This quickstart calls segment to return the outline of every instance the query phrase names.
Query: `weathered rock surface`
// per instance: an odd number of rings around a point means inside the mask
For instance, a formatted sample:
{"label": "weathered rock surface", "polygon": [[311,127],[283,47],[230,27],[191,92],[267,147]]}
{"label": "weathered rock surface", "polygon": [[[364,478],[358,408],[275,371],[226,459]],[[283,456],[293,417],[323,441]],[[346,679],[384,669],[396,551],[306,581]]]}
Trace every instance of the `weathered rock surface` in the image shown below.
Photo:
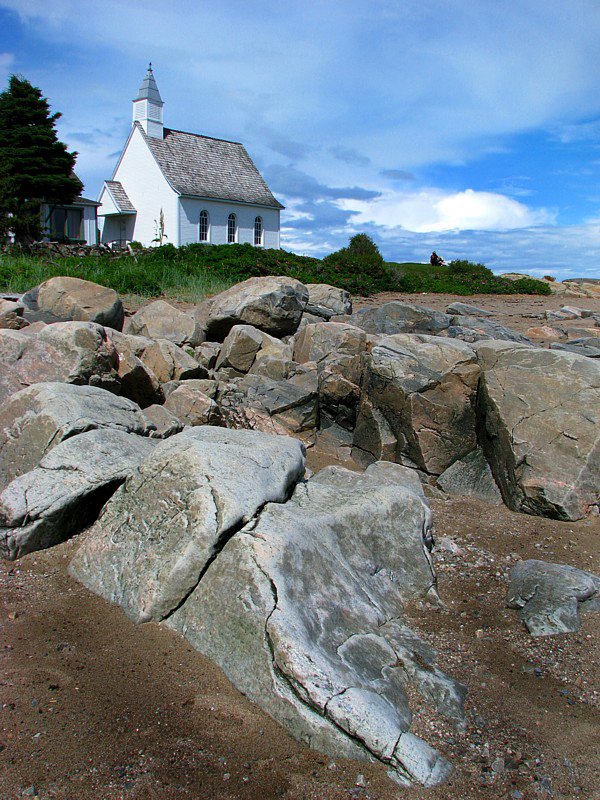
{"label": "weathered rock surface", "polygon": [[349,317],[347,322],[364,330],[368,333],[392,335],[398,333],[420,333],[436,335],[447,329],[450,324],[450,315],[435,311],[424,306],[411,304],[400,301],[394,301],[378,307],[367,307],[356,312]]}
{"label": "weathered rock surface", "polygon": [[344,323],[333,322],[321,323],[306,325],[294,338],[294,360],[299,363],[304,363],[310,361],[321,362],[333,355],[359,355],[367,350],[367,336],[361,328]]}
{"label": "weathered rock surface", "polygon": [[79,278],[61,276],[51,278],[26,295],[30,300],[30,308],[47,313],[50,317],[65,321],[87,321],[118,330],[123,328],[124,310],[119,296],[115,290]]}
{"label": "weathered rock surface", "polygon": [[278,339],[250,325],[235,325],[229,332],[222,345],[215,366],[216,370],[229,367],[243,374],[251,371],[257,359],[274,358],[280,361],[290,361],[292,354],[292,347]]}
{"label": "weathered rock surface", "polygon": [[[354,446],[371,454],[374,460],[394,460],[438,476],[455,461],[476,448],[476,427],[475,404],[479,370],[473,349],[464,343],[444,338],[419,334],[398,334],[382,338],[365,358],[364,397],[355,431]],[[391,452],[391,437],[396,442]]]}
{"label": "weathered rock surface", "polygon": [[50,382],[37,384],[13,394],[0,409],[0,487],[4,487],[16,477],[36,467],[46,454],[63,440],[92,429],[113,429],[143,435],[151,434],[152,426],[135,403],[97,387]]}
{"label": "weathered rock surface", "polygon": [[507,327],[500,324],[493,320],[472,316],[467,316],[457,315],[451,318],[447,333],[449,337],[471,342],[479,341],[487,339],[511,341],[526,344],[531,344],[528,338],[523,334],[518,333]]}
{"label": "weathered rock surface", "polygon": [[437,485],[447,494],[453,496],[472,497],[496,504],[502,504],[502,498],[482,449],[478,447],[463,458],[456,461],[437,478]]}
{"label": "weathered rock surface", "polygon": [[505,502],[511,509],[537,515],[569,520],[582,518],[598,506],[600,477],[600,365],[596,360],[565,352],[537,349],[505,342],[483,342],[475,346],[482,372],[479,394],[479,439]]}
{"label": "weathered rock surface", "polygon": [[231,431],[219,428],[192,428],[161,442],[110,500],[72,562],[71,573],[93,591],[121,606],[134,621],[159,620],[171,614],[193,590],[225,542],[268,501],[283,502],[304,470],[304,449],[300,442],[286,437],[276,437],[249,431]]}
{"label": "weathered rock surface", "polygon": [[195,426],[208,425],[221,425],[220,409],[214,400],[200,390],[183,383],[169,394],[164,404],[164,408],[172,413],[185,425]]}
{"label": "weathered rock surface", "polygon": [[306,284],[309,293],[309,297],[306,309],[308,313],[327,320],[336,315],[348,315],[352,313],[352,302],[350,294],[345,290],[326,284]]}
{"label": "weathered rock surface", "polygon": [[488,311],[472,305],[460,302],[452,302],[446,309],[447,313],[451,315],[463,315],[479,317],[484,317],[493,316],[494,312]]}
{"label": "weathered rock surface", "polygon": [[536,560],[519,561],[511,570],[507,601],[508,607],[518,609],[518,616],[532,635],[539,636],[576,632],[581,627],[580,612],[591,611],[600,611],[600,576],[567,565],[557,564]]}
{"label": "weathered rock surface", "polygon": [[99,429],[85,432],[62,441],[44,456],[36,468],[14,479],[0,494],[0,556],[9,559],[19,558],[28,553],[56,545],[81,530],[93,521],[108,498],[133,469],[157,445],[157,440],[112,429]]}
{"label": "weathered rock surface", "polygon": [[600,338],[594,337],[583,337],[579,339],[571,339],[568,343],[554,342],[550,343],[550,349],[555,350],[560,350],[574,353],[591,358],[600,358]]}
{"label": "weathered rock surface", "polygon": [[125,321],[124,332],[131,334],[144,336],[153,339],[166,339],[180,346],[188,344],[192,347],[197,346],[203,339],[200,326],[194,316],[179,310],[162,300],[157,300],[147,305]]}
{"label": "weathered rock surface", "polygon": [[308,290],[304,285],[295,279],[284,277],[265,277],[263,278],[251,278],[206,301],[197,308],[197,318],[202,324],[206,339],[210,341],[223,341],[233,326],[237,324],[248,324],[275,336],[281,337],[294,333],[297,329],[308,300]]}
{"label": "weathered rock surface", "polygon": [[6,329],[19,330],[29,324],[23,317],[24,305],[18,302],[6,299],[0,297],[0,329]]}
{"label": "weathered rock surface", "polygon": [[116,349],[107,337],[103,327],[91,322],[64,322],[45,326],[36,334],[13,330],[0,330],[0,402],[5,401],[11,394],[36,383],[51,381],[61,381],[74,384],[92,384],[120,392],[117,372],[118,358]]}
{"label": "weathered rock surface", "polygon": [[173,380],[182,380],[207,377],[208,372],[189,353],[168,339],[159,339],[146,347],[140,357],[143,363],[156,377],[161,384]]}
{"label": "weathered rock surface", "polygon": [[318,428],[318,392],[313,385],[302,385],[291,381],[275,381],[259,375],[247,375],[221,396],[220,405],[226,425],[233,428],[244,428],[276,434],[298,434]]}
{"label": "weathered rock surface", "polygon": [[433,785],[448,776],[449,766],[434,750],[410,732],[411,712],[404,686],[411,683],[425,701],[461,724],[464,690],[434,666],[434,652],[402,623],[404,603],[413,596],[435,599],[435,581],[425,541],[430,525],[430,514],[415,474],[397,465],[375,465],[362,475],[340,468],[326,468],[307,483],[298,485],[291,499],[283,504],[269,503],[257,518],[230,539],[188,598],[166,623],[184,634],[191,644],[221,666],[232,682],[303,741],[333,756],[375,757],[389,765],[397,782]]}

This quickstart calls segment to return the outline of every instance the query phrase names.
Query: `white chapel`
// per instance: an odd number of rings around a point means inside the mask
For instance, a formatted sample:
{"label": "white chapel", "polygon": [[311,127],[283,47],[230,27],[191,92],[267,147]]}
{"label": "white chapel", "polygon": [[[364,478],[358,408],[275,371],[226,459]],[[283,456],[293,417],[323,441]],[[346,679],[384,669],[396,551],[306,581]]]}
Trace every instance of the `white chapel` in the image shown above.
{"label": "white chapel", "polygon": [[249,243],[258,247],[280,248],[280,211],[283,207],[275,198],[241,143],[173,130],[163,126],[163,103],[150,64],[133,104],[133,126],[110,180],[105,181],[99,197],[98,215],[102,242],[123,244],[135,240],[147,246],[158,241],[178,246],[198,242],[217,244]]}

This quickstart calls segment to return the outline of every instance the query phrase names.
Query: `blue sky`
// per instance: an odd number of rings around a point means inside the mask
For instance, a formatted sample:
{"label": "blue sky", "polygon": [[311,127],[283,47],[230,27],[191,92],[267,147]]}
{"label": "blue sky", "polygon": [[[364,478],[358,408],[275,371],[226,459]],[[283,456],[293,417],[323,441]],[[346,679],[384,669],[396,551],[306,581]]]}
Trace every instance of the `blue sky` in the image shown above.
{"label": "blue sky", "polygon": [[540,275],[600,277],[600,3],[596,0],[358,0],[287,2],[230,0],[226,3],[180,0],[110,0],[86,6],[75,0],[0,0],[0,87],[4,88],[11,73],[21,74],[41,89],[61,118],[59,137],[78,153],[77,170],[90,197],[96,197],[104,178],[109,178],[131,125],[131,103],[150,61],[164,102],[166,126],[243,142],[286,211],[282,215],[282,247],[299,253],[323,255],[344,245],[354,232],[369,232],[389,261],[426,261],[433,249],[448,259],[459,257],[481,261],[498,272],[513,270]]}

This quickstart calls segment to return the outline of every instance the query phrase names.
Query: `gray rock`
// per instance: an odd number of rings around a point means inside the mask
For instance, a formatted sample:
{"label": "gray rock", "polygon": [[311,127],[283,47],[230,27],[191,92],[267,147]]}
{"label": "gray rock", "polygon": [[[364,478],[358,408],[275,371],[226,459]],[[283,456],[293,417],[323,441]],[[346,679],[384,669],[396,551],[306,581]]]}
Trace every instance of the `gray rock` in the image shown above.
{"label": "gray rock", "polygon": [[233,431],[217,428],[192,428],[161,442],[110,500],[98,521],[89,532],[70,566],[70,573],[93,591],[121,606],[134,621],[160,620],[172,613],[195,587],[226,541],[268,501],[282,502],[304,471],[304,449],[300,442],[286,437],[270,436],[252,431]]}
{"label": "gray rock", "polygon": [[296,336],[294,342],[294,360],[299,363],[304,363],[310,361],[321,362],[333,355],[359,355],[367,350],[367,338],[364,331],[356,326],[335,322],[321,323],[306,325]]}
{"label": "gray rock", "polygon": [[196,316],[204,331],[206,339],[210,341],[223,341],[233,326],[237,324],[248,324],[275,336],[281,337],[294,333],[297,329],[308,300],[308,290],[304,285],[295,279],[284,277],[266,277],[264,278],[252,278],[234,286],[197,307]]}
{"label": "gray rock", "polygon": [[188,345],[194,347],[200,344],[203,338],[200,326],[194,316],[179,310],[162,300],[157,300],[145,306],[125,321],[124,332],[129,334],[140,335],[153,339],[165,339],[179,346]]}
{"label": "gray rock", "polygon": [[4,401],[12,394],[27,386],[42,382],[55,381],[77,384],[89,384],[98,385],[116,392],[120,391],[117,372],[118,358],[116,349],[107,337],[103,327],[89,322],[64,322],[46,326],[36,334],[13,330],[0,329],[0,401]]}
{"label": "gray rock", "polygon": [[220,398],[219,404],[227,426],[233,428],[244,428],[279,434],[297,434],[318,428],[318,393],[312,385],[303,386],[291,380],[283,381],[274,381],[258,375],[247,375]]}
{"label": "gray rock", "polygon": [[493,316],[494,312],[482,309],[472,305],[460,302],[452,302],[446,309],[447,313],[451,315],[463,315],[479,317],[484,317]]}
{"label": "gray rock", "polygon": [[518,616],[532,635],[537,636],[551,635],[578,631],[581,626],[579,611],[600,611],[600,576],[569,566],[536,560],[519,561],[511,570],[507,601],[508,607],[518,609]]}
{"label": "gray rock", "polygon": [[148,434],[153,438],[166,438],[182,431],[184,425],[177,417],[162,405],[155,404],[143,408],[143,415],[149,425],[155,428]]}
{"label": "gray rock", "polygon": [[466,316],[458,315],[451,318],[448,330],[448,336],[452,338],[462,339],[466,341],[476,341],[486,339],[500,340],[531,344],[530,340],[524,335],[516,332],[509,328],[491,320],[473,316]]}
{"label": "gray rock", "polygon": [[195,426],[208,425],[220,425],[222,421],[220,410],[216,402],[203,392],[188,385],[184,382],[169,394],[163,407],[173,414],[185,425]]}
{"label": "gray rock", "polygon": [[231,538],[187,599],[166,623],[182,633],[192,645],[218,664],[237,687],[279,721],[296,737],[334,757],[377,758],[389,765],[397,782],[433,785],[448,776],[449,766],[438,753],[410,732],[411,712],[404,686],[411,683],[424,700],[462,725],[464,690],[435,667],[433,651],[402,623],[403,607],[408,598],[435,598],[435,580],[425,540],[430,524],[430,512],[411,472],[389,463],[359,474],[340,468],[326,468],[307,483],[298,485],[291,499],[283,504],[268,503],[258,518]]}
{"label": "gray rock", "polygon": [[456,461],[437,478],[437,485],[447,494],[453,496],[467,496],[497,504],[502,504],[502,498],[482,449],[478,447],[463,458]]}
{"label": "gray rock", "polygon": [[[476,447],[476,424],[475,409],[476,393],[480,370],[473,349],[464,343],[444,338],[419,334],[399,334],[382,338],[365,359],[364,389],[369,402],[360,406],[366,417],[357,421],[355,436],[355,446],[372,454],[376,460],[389,459],[438,475]],[[396,440],[395,454],[378,449],[385,442],[389,442],[388,430]],[[381,422],[373,412],[374,407],[385,420],[386,433],[381,430]]]}
{"label": "gray rock", "polygon": [[505,342],[488,342],[475,345],[482,372],[478,397],[479,439],[505,502],[511,509],[566,520],[580,519],[597,508],[600,479],[600,364],[596,360],[565,352],[537,349]]}
{"label": "gray rock", "polygon": [[567,343],[555,342],[551,342],[549,346],[550,350],[557,350],[570,352],[591,358],[600,358],[600,340],[596,337],[584,337],[580,339],[573,339]]}
{"label": "gray rock", "polygon": [[100,388],[51,382],[36,384],[12,395],[0,409],[0,487],[5,486],[16,477],[34,468],[50,450],[64,440],[88,430],[99,429],[111,429],[144,435],[150,434],[153,426],[145,419],[139,406],[129,400],[114,395]]}
{"label": "gray rock", "polygon": [[327,320],[336,315],[348,315],[352,313],[352,301],[349,292],[339,288],[326,284],[306,284],[309,294],[308,304],[305,309],[308,313]]}
{"label": "gray rock", "polygon": [[223,343],[215,366],[217,370],[223,367],[231,367],[243,373],[247,373],[250,369],[262,344],[261,331],[249,325],[236,325],[230,330]]}
{"label": "gray rock", "polygon": [[411,304],[399,301],[394,301],[378,307],[367,307],[352,314],[348,319],[348,323],[364,330],[368,333],[388,334],[409,333],[438,334],[447,329],[450,324],[450,316],[441,312],[437,312],[424,306]]}
{"label": "gray rock", "polygon": [[53,546],[67,539],[94,521],[107,499],[158,442],[154,440],[118,430],[100,429],[85,432],[62,441],[43,457],[38,467],[14,479],[0,494],[0,556],[12,560],[31,552]]}
{"label": "gray rock", "polygon": [[162,339],[154,342],[144,350],[141,359],[143,363],[156,377],[161,384],[174,380],[182,380],[207,377],[207,371],[186,351],[168,339]]}
{"label": "gray rock", "polygon": [[123,328],[124,312],[122,303],[118,295],[114,290],[80,278],[61,276],[51,278],[26,294],[23,299],[30,311],[41,312],[41,317],[46,316],[46,321],[87,321],[118,330]]}

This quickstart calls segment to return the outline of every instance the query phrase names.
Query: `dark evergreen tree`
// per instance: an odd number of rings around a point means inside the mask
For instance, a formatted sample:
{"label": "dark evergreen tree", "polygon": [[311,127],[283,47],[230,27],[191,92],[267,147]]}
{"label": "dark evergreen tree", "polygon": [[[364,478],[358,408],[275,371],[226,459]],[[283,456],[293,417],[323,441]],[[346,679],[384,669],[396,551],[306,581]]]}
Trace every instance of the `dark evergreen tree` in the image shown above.
{"label": "dark evergreen tree", "polygon": [[42,95],[41,90],[31,85],[26,79],[13,75],[10,79],[8,88],[0,94],[0,241],[5,240],[11,231],[16,241],[26,242],[40,238],[42,231],[42,221],[40,215],[40,204],[44,202],[52,204],[69,204],[78,196],[83,186],[73,172],[76,153],[68,152],[66,145],[58,140],[54,124],[61,115],[57,113],[51,114],[47,100]]}
{"label": "dark evergreen tree", "polygon": [[351,237],[348,246],[348,250],[350,254],[356,257],[372,259],[375,261],[383,263],[383,258],[378,247],[370,236],[364,233],[359,233]]}

